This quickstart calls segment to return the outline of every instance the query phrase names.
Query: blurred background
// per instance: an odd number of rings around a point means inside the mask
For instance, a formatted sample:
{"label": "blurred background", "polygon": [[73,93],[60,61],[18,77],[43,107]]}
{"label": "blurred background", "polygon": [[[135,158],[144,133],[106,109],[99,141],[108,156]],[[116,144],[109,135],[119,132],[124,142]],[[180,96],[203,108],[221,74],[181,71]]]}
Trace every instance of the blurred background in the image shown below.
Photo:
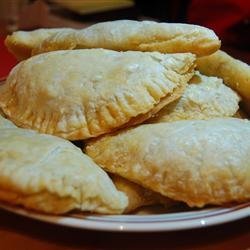
{"label": "blurred background", "polygon": [[250,0],[244,0],[176,0],[172,1],[166,0],[156,0],[152,1],[138,0],[0,0],[0,78],[7,75],[11,67],[16,64],[15,59],[8,52],[4,46],[4,40],[6,35],[18,30],[31,30],[39,28],[65,27],[82,28],[86,27],[97,22],[104,21],[122,19],[145,20],[153,20],[163,22],[180,22],[196,24],[208,27],[214,30],[222,41],[222,49],[235,57],[244,61],[250,64]]}

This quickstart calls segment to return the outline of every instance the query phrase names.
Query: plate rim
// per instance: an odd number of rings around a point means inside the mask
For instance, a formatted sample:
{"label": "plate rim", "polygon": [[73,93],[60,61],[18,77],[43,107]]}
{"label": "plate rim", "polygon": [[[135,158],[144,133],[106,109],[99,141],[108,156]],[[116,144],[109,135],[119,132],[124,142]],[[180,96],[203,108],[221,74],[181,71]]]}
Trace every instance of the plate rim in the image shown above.
{"label": "plate rim", "polygon": [[[182,219],[170,221],[172,220],[163,221],[159,220],[149,222],[142,220],[146,218],[163,217],[169,217],[180,214],[189,213],[192,215],[198,211],[169,213],[157,215],[87,215],[80,218],[68,215],[64,216],[41,214],[21,207],[13,206],[0,202],[0,208],[9,212],[32,219],[52,224],[74,228],[97,231],[118,232],[165,232],[178,231],[199,228],[205,228],[205,227],[217,225],[245,218],[250,216],[250,202],[243,203],[232,207],[219,207],[208,209],[197,210],[201,212],[203,211],[207,211],[207,216],[191,217],[184,220]],[[141,218],[141,223],[132,219],[137,217]],[[126,221],[126,218],[131,218],[133,221]],[[119,220],[115,220],[115,218],[120,218]]]}

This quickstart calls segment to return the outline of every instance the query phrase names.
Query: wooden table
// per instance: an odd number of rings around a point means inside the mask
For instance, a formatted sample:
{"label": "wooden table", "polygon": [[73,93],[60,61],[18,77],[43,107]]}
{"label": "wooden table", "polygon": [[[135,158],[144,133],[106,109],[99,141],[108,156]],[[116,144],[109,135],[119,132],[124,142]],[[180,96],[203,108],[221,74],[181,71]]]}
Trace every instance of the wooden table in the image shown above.
{"label": "wooden table", "polygon": [[60,249],[65,250],[91,250],[112,249],[116,250],[135,249],[144,249],[156,250],[160,249],[183,250],[218,250],[222,249],[229,250],[250,250],[250,219],[248,218],[218,226],[214,226],[205,228],[175,232],[147,233],[114,233],[108,232],[90,231],[71,228],[49,224],[30,219],[0,210],[0,250],[56,250]]}

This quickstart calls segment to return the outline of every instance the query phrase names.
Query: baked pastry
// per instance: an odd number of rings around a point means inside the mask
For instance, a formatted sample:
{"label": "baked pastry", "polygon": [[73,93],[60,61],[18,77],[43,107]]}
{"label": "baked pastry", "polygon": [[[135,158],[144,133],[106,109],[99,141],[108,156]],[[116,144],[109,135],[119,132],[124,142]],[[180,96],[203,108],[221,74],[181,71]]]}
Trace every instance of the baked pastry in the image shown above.
{"label": "baked pastry", "polygon": [[133,212],[137,209],[141,208],[145,206],[162,204],[166,208],[172,207],[173,206],[177,204],[177,202],[170,199],[148,189],[146,189],[139,185],[128,180],[117,175],[111,175],[111,178],[114,184],[118,190],[123,192],[124,193],[125,193],[128,198],[128,205],[125,210],[124,213],[129,213]]}
{"label": "baked pastry", "polygon": [[42,212],[56,214],[64,213],[75,209],[83,211],[88,211],[100,213],[122,213],[128,204],[127,197],[116,189],[108,175],[92,161],[89,157],[82,153],[80,149],[76,147],[68,141],[49,135],[38,134],[34,131],[16,128],[1,128],[0,129],[0,200],[17,205],[21,205],[27,208]]}
{"label": "baked pastry", "polygon": [[20,63],[12,70],[5,84],[0,86],[0,107],[8,117],[17,125],[21,127],[34,129],[44,133],[52,134],[72,140],[86,139],[110,132],[118,128],[142,122],[161,109],[162,107],[180,97],[187,83],[193,74],[195,56],[189,53],[179,54],[162,54],[155,52],[150,53],[136,52],[119,52],[100,49],[60,51],[48,53],[33,57]]}
{"label": "baked pastry", "polygon": [[165,123],[142,125],[111,135],[106,135],[99,139],[94,140],[87,145],[86,150],[87,154],[94,159],[94,161],[107,171],[124,177],[145,187],[160,193],[172,199],[185,202],[190,206],[202,207],[207,204],[221,204],[229,202],[241,202],[250,200],[250,159],[249,155],[250,147],[250,140],[245,138],[250,138],[250,121],[233,118],[225,118],[223,119],[199,120],[188,120]]}
{"label": "baked pastry", "polygon": [[[123,213],[129,213],[141,207],[156,204],[162,204],[166,207],[174,206],[177,203],[152,191],[144,188],[137,184],[131,182],[119,176],[113,175],[112,174],[111,178],[116,188],[124,193],[128,199],[128,203]],[[4,128],[17,128],[12,122],[0,116],[0,134],[5,132]],[[47,206],[48,212],[53,213],[61,213],[59,212],[48,210],[52,208],[51,207],[50,203],[53,201],[50,199]],[[16,135],[20,136],[20,132],[16,133],[16,131],[11,133],[10,140],[12,139],[12,136]],[[26,132],[29,130],[25,130],[17,129],[22,131],[24,135],[28,136],[29,132]],[[36,207],[29,207],[38,210],[40,210],[41,205],[39,203]],[[34,136],[34,133],[30,131],[31,136],[33,136],[35,141],[40,137]],[[1,199],[1,176],[0,178],[0,201]],[[30,159],[29,157],[25,160],[25,154],[23,160],[28,162]],[[56,201],[57,197],[50,197]],[[45,138],[43,136],[41,137],[44,141]],[[50,169],[47,174],[50,175]],[[72,173],[73,175],[75,171],[73,169]],[[84,157],[89,158],[85,154]],[[9,191],[5,194],[9,195]],[[7,134],[11,132],[8,130]],[[59,209],[63,209],[60,206]],[[27,141],[24,145],[29,142]],[[20,196],[18,199],[22,197]],[[17,201],[13,201],[13,203],[15,202]],[[12,196],[15,197],[17,196]]]}
{"label": "baked pastry", "polygon": [[195,25],[175,23],[159,23],[152,21],[143,21],[120,20],[116,21],[112,21],[95,24],[85,29],[64,31],[54,34],[46,39],[35,48],[32,53],[37,54],[55,50],[75,49],[84,48],[102,48],[123,51],[133,50],[138,51],[156,51],[164,53],[177,53],[190,52],[200,56],[212,54],[220,48],[220,41],[213,31],[207,28]]}
{"label": "baked pastry", "polygon": [[5,44],[9,51],[15,55],[15,56],[18,60],[22,60],[27,58],[31,56],[32,50],[48,37],[60,31],[62,31],[66,32],[72,30],[68,28],[53,28],[51,29],[39,29],[32,31],[17,31],[12,34],[7,36],[5,40]]}
{"label": "baked pastry", "polygon": [[237,92],[241,97],[246,110],[250,113],[250,66],[243,62],[232,57],[223,51],[220,50],[215,53],[209,56],[200,58],[197,62],[197,67],[200,72],[206,75],[211,76],[216,76],[222,78],[225,83],[226,84]]}
{"label": "baked pastry", "polygon": [[222,79],[215,77],[208,77],[196,72],[192,79],[190,81],[181,98],[173,102],[166,106],[157,113],[153,118],[148,120],[147,123],[156,122],[165,122],[181,120],[204,119],[209,119],[219,117],[230,117],[234,116],[239,108],[239,103],[240,99],[238,95],[231,89],[223,84]]}

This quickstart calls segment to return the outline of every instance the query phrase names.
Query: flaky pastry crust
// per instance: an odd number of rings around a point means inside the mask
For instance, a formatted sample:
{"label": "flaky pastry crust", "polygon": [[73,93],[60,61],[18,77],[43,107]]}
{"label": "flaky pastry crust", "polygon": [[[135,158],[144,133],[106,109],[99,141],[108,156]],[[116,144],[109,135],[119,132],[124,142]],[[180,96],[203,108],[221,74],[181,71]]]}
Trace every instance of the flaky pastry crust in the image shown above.
{"label": "flaky pastry crust", "polygon": [[242,101],[245,109],[250,115],[250,66],[243,62],[234,58],[223,51],[220,50],[215,53],[209,56],[202,57],[197,60],[197,67],[200,72],[206,75],[211,76],[216,76],[222,78],[225,83],[226,84],[237,92],[242,98]]}
{"label": "flaky pastry crust", "polygon": [[28,58],[31,57],[32,51],[37,46],[49,37],[56,33],[63,31],[66,32],[71,30],[72,29],[62,28],[52,28],[50,29],[47,28],[43,29],[39,29],[32,31],[18,31],[14,32],[10,35],[7,36],[5,40],[5,45],[12,54],[20,61]]}
{"label": "flaky pastry crust", "polygon": [[200,56],[212,54],[220,48],[220,41],[213,31],[207,28],[196,25],[173,23],[159,23],[152,21],[145,21],[119,20],[118,21],[114,21],[99,23],[93,25],[87,28],[80,30],[75,30],[63,31],[50,36],[37,46],[32,52],[33,55],[50,51],[58,50],[86,48],[102,48],[123,51],[133,50],[138,51],[156,51],[164,53],[179,53],[190,52]]}
{"label": "flaky pastry crust", "polygon": [[185,121],[180,121],[165,123],[143,125],[111,135],[104,136],[89,143],[86,148],[87,153],[93,160],[107,171],[124,177],[154,191],[158,192],[172,199],[185,202],[190,206],[202,207],[207,204],[221,204],[231,202],[242,202],[250,199],[250,159],[249,155],[250,143],[250,122],[247,120],[232,118]]}
{"label": "flaky pastry crust", "polygon": [[75,209],[81,211],[88,211],[100,213],[122,213],[128,204],[127,197],[116,189],[108,175],[100,168],[87,156],[81,152],[81,150],[69,142],[60,138],[48,135],[40,134],[30,130],[15,128],[6,128],[0,127],[0,200],[13,204],[18,205],[41,212],[56,214],[65,213]]}
{"label": "flaky pastry crust", "polygon": [[8,78],[6,83],[0,86],[0,106],[8,117],[17,125],[21,127],[34,129],[44,133],[52,134],[72,140],[86,139],[110,132],[124,126],[139,123],[148,118],[169,102],[179,98],[188,81],[192,77],[195,64],[195,56],[189,53],[179,54],[162,54],[155,52],[150,53],[136,52],[118,52],[100,49],[91,49],[89,50],[57,51],[36,56],[20,63],[13,69]]}
{"label": "flaky pastry crust", "polygon": [[167,105],[157,113],[156,112],[155,117],[148,120],[147,123],[167,122],[181,120],[208,119],[219,117],[233,117],[239,109],[239,105],[240,97],[230,88],[224,85],[221,78],[213,77],[208,77],[197,72],[190,81],[185,90],[183,94],[180,98],[168,105]]}

